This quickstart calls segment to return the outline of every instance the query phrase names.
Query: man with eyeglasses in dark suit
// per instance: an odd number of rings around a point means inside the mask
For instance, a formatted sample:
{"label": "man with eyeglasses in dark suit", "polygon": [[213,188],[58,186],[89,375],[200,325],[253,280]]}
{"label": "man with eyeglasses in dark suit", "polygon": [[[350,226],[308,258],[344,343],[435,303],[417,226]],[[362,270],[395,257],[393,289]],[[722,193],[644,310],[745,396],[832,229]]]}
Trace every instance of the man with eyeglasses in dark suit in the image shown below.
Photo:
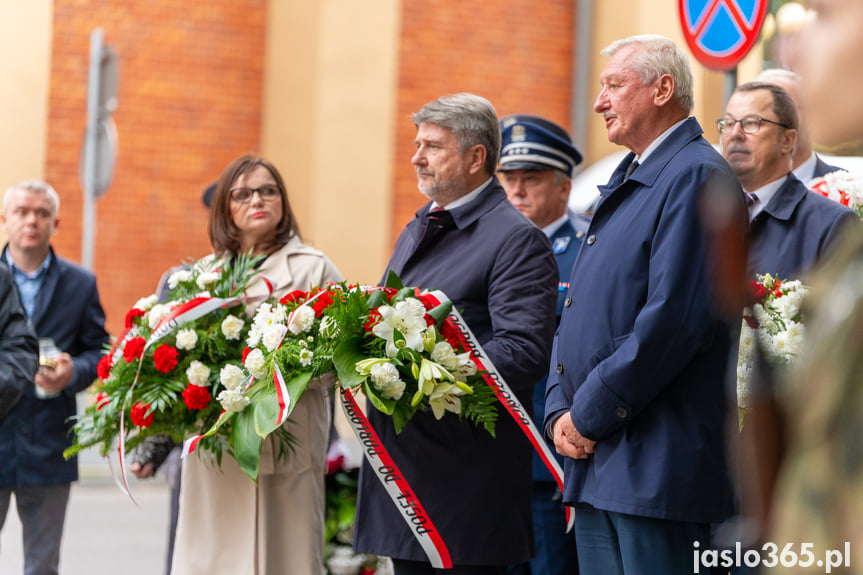
{"label": "man with eyeglasses in dark suit", "polygon": [[769,273],[781,279],[797,279],[832,250],[847,225],[859,225],[860,220],[854,211],[808,190],[792,173],[792,154],[797,141],[798,118],[794,101],[785,90],[774,84],[763,82],[750,82],[737,87],[729,100],[724,117],[716,122],[721,136],[722,153],[734,172],[747,196],[750,221],[750,246],[748,269],[750,275]]}

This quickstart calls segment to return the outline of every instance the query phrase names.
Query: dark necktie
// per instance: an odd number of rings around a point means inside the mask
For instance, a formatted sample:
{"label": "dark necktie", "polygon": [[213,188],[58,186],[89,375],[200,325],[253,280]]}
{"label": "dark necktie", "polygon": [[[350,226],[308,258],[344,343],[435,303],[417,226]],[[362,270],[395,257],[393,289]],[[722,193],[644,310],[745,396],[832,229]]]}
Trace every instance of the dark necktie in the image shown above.
{"label": "dark necktie", "polygon": [[744,192],[745,201],[746,205],[748,208],[755,204],[757,202],[758,198],[756,194]]}
{"label": "dark necktie", "polygon": [[639,162],[635,159],[627,168],[625,172],[624,178],[624,182],[625,181],[629,179],[631,175],[639,165]]}
{"label": "dark necktie", "polygon": [[416,249],[416,251],[426,248],[437,242],[446,231],[455,227],[454,221],[450,212],[442,208],[436,208],[427,214],[427,222],[421,239]]}

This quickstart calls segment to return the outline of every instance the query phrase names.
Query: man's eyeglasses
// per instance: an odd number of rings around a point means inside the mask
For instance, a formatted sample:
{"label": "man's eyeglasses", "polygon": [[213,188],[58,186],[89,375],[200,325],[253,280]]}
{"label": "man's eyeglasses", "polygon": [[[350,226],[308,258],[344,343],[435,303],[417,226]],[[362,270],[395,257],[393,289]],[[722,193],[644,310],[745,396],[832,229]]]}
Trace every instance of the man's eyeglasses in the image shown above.
{"label": "man's eyeglasses", "polygon": [[247,203],[252,200],[253,195],[257,192],[262,201],[266,202],[274,200],[280,196],[280,189],[276,186],[264,186],[259,188],[239,187],[230,190],[231,201],[241,204]]}
{"label": "man's eyeglasses", "polygon": [[759,133],[762,122],[773,124],[786,129],[792,129],[784,124],[758,116],[747,116],[739,120],[730,117],[719,119],[715,122],[720,135],[733,132],[735,124],[739,123],[743,132],[747,134],[754,135]]}

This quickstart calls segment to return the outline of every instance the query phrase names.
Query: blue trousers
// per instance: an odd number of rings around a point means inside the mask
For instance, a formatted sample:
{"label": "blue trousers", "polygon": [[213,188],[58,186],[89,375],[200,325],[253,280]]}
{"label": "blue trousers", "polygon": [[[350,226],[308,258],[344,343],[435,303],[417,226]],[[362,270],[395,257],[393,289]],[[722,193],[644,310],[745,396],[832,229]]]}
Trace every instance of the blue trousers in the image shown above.
{"label": "blue trousers", "polygon": [[[710,525],[636,516],[600,510],[588,505],[580,505],[576,507],[575,529],[580,575],[691,575],[693,571],[694,542],[699,542],[699,549],[706,549],[710,543]],[[706,569],[702,568],[700,573],[707,573]]]}
{"label": "blue trousers", "polygon": [[10,496],[14,491],[18,515],[22,524],[22,532],[24,551],[24,575],[57,575],[60,555],[60,548],[66,509],[70,491],[70,484],[10,488],[0,487],[0,530],[3,527],[10,503]]}

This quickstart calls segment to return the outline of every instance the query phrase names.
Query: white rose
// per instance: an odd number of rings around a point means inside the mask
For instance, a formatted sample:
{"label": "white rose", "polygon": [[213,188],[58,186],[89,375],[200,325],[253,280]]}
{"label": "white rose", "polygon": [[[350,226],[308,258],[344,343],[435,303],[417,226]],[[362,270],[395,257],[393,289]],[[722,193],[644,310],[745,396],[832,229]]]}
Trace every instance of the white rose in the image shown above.
{"label": "white rose", "polygon": [[158,297],[154,294],[143,298],[139,299],[133,307],[138,309],[142,311],[147,311],[151,309],[158,301]]}
{"label": "white rose", "polygon": [[220,382],[226,389],[236,391],[241,389],[245,380],[245,376],[242,370],[237,365],[228,364],[221,369],[220,374]]}
{"label": "white rose", "polygon": [[168,287],[172,289],[176,288],[179,283],[191,281],[193,279],[193,275],[191,271],[186,269],[176,271],[169,276],[168,283]]}
{"label": "white rose", "polygon": [[286,326],[279,324],[272,324],[265,329],[262,336],[262,342],[269,352],[273,352],[281,343],[287,330]]}
{"label": "white rose", "polygon": [[227,389],[220,392],[217,399],[225,410],[231,412],[237,412],[242,411],[245,407],[249,405],[250,401],[247,397],[244,397],[240,391],[230,390]]}
{"label": "white rose", "polygon": [[228,340],[239,340],[244,323],[241,319],[233,315],[228,315],[223,321],[221,325],[221,330],[222,332]]}
{"label": "white rose", "polygon": [[304,306],[295,310],[290,326],[287,328],[295,335],[308,331],[313,324],[316,316],[313,309],[308,306]]}
{"label": "white rose", "polygon": [[170,306],[163,304],[155,304],[150,310],[148,316],[148,324],[151,329],[155,329],[158,324],[170,311]]}
{"label": "white rose", "polygon": [[220,277],[218,273],[214,272],[204,272],[199,275],[196,280],[196,283],[199,289],[205,290],[211,284],[217,281]]}
{"label": "white rose", "polygon": [[248,354],[244,363],[245,368],[257,379],[262,379],[267,375],[266,371],[265,358],[263,353],[259,348],[254,349]]}
{"label": "white rose", "polygon": [[194,385],[205,387],[209,385],[210,369],[204,364],[198,360],[194,360],[190,364],[185,373],[190,383]]}
{"label": "white rose", "polygon": [[184,350],[193,350],[198,340],[198,337],[196,331],[192,329],[183,329],[178,331],[176,338],[176,348]]}

